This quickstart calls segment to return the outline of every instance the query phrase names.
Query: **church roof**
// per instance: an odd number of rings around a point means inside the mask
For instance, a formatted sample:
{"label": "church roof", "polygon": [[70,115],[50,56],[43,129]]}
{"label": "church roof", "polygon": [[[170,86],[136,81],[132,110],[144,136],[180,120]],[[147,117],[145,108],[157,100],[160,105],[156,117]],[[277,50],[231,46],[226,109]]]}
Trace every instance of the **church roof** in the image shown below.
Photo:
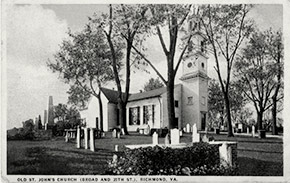
{"label": "church roof", "polygon": [[[161,95],[167,91],[166,88],[167,87],[163,87],[161,88],[145,92],[132,94],[130,95],[128,101],[134,101],[138,100],[151,98],[156,97]],[[182,84],[178,84],[174,86],[176,87],[175,88],[180,85]]]}
{"label": "church roof", "polygon": [[[101,88],[101,90],[102,92],[109,101],[110,103],[114,103],[117,104],[118,102],[118,91],[117,91],[110,89],[105,88]],[[124,93],[121,94],[125,95]]]}

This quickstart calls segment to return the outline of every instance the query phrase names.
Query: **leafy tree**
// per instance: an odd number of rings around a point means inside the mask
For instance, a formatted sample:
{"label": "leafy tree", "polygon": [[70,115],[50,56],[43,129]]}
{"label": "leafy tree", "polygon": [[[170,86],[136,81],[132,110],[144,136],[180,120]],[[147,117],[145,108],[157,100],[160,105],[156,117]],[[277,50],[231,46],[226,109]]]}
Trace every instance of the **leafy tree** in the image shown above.
{"label": "leafy tree", "polygon": [[274,92],[272,96],[272,104],[273,102],[272,111],[272,132],[273,136],[278,134],[277,129],[277,107],[279,100],[279,95],[283,95],[283,84],[283,46],[284,48],[282,41],[282,34],[281,30],[276,32],[274,32],[270,29],[271,30],[266,31],[267,50],[268,50],[270,57],[275,62],[276,68],[275,66],[276,72],[276,84]]}
{"label": "leafy tree", "polygon": [[25,120],[27,121],[23,122],[23,139],[27,139],[30,140],[34,139],[34,123],[32,119],[28,119],[30,120]]}
{"label": "leafy tree", "polygon": [[145,83],[144,87],[144,91],[148,91],[164,87],[164,84],[158,79],[160,78],[153,79],[155,78],[150,78],[148,82],[146,83]]}
{"label": "leafy tree", "polygon": [[[252,101],[256,110],[257,114],[257,119],[258,129],[260,130],[264,129],[262,125],[264,112],[270,108],[274,104],[270,101],[271,99],[271,94],[275,92],[275,89],[278,83],[276,78],[279,71],[277,68],[277,63],[273,60],[268,51],[268,32],[261,32],[257,31],[252,34],[249,44],[243,51],[242,55],[235,64],[236,70],[235,76],[239,79],[241,88],[248,99]],[[279,100],[284,96],[280,96]]]}
{"label": "leafy tree", "polygon": [[[59,51],[55,55],[55,62],[48,63],[49,68],[54,72],[58,72],[61,78],[67,83],[72,84],[68,92],[69,96],[69,103],[83,107],[90,97],[93,96],[97,98],[99,102],[99,109],[101,125],[100,126],[102,130],[103,126],[103,110],[101,98],[101,94],[100,87],[113,79],[113,73],[111,67],[112,63],[110,59],[110,54],[108,45],[105,42],[105,38],[98,29],[93,29],[90,24],[87,24],[83,31],[79,33],[68,33],[70,40],[64,40],[61,46]],[[119,52],[117,52],[117,58],[119,58],[123,55]]]}
{"label": "leafy tree", "polygon": [[[188,50],[188,46],[192,37],[191,33],[187,38],[186,37],[181,45],[181,52],[177,60],[175,60],[175,57],[177,49],[178,37],[180,34],[185,32],[184,29],[185,21],[188,16],[190,12],[191,5],[171,4],[166,4],[158,5],[156,4],[152,5],[147,5],[149,10],[146,24],[150,25],[149,35],[153,34],[158,36],[162,47],[162,50],[166,58],[167,62],[167,80],[165,79],[152,63],[145,55],[141,50],[133,46],[133,48],[148,65],[155,71],[158,76],[164,83],[167,89],[167,102],[169,130],[174,127],[175,114],[174,101],[174,82],[177,71],[181,62],[186,54],[186,50]],[[162,30],[163,28],[168,30],[169,36],[169,41],[167,47]]]}
{"label": "leafy tree", "polygon": [[[140,47],[144,39],[141,35],[145,30],[148,25],[146,21],[145,14],[147,10],[146,6],[142,5],[125,5],[121,4],[115,6],[109,5],[109,14],[103,14],[100,16],[96,15],[90,18],[91,25],[97,27],[101,31],[100,35],[104,35],[105,36],[110,49],[110,58],[112,62],[113,73],[118,92],[118,99],[119,119],[122,129],[124,129],[125,134],[128,134],[126,123],[126,106],[128,101],[130,86],[131,65],[132,66],[141,59],[131,51],[133,47]],[[118,52],[120,48],[124,48],[125,56],[125,87],[124,94],[121,83],[121,79],[118,71]]]}
{"label": "leafy tree", "polygon": [[[219,82],[213,79],[209,84],[209,88],[208,89],[209,91],[208,100],[209,120],[215,123],[222,123],[223,125],[225,117],[227,117],[227,114],[225,113],[226,109],[223,96],[222,90],[220,86]],[[232,107],[231,114],[231,118],[233,118],[235,122],[241,121],[243,110],[244,112],[244,107],[246,103],[246,99],[243,95],[243,91],[240,89],[239,84],[237,81],[231,81],[230,87],[229,90],[230,100],[230,104]],[[219,117],[219,119],[216,118]]]}
{"label": "leafy tree", "polygon": [[68,112],[67,105],[59,103],[58,105],[54,107],[54,118],[57,118],[57,121],[60,121],[65,122],[67,113]]}
{"label": "leafy tree", "polygon": [[[204,5],[199,7],[198,14],[197,18],[200,20],[202,28],[207,39],[209,48],[207,48],[208,52],[212,53],[214,57],[215,61],[215,68],[221,88],[223,94],[227,117],[228,129],[228,137],[233,136],[232,128],[231,113],[230,95],[229,94],[231,77],[231,73],[233,65],[237,52],[241,45],[244,39],[248,37],[251,31],[252,27],[252,22],[245,19],[251,7],[252,6],[247,5],[237,4],[235,5]],[[226,65],[226,71],[225,78],[223,78],[221,68],[221,62],[225,61]]]}

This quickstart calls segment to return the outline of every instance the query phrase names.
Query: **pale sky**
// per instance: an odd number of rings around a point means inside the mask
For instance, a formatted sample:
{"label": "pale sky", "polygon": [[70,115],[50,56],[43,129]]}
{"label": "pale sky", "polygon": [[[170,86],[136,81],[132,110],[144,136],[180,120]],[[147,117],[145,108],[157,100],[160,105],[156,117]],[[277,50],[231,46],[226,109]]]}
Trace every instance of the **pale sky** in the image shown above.
{"label": "pale sky", "polygon": [[[55,104],[68,102],[66,93],[68,86],[58,79],[58,75],[48,70],[46,63],[48,59],[53,59],[53,55],[59,49],[59,45],[66,36],[66,33],[69,27],[73,31],[77,31],[82,29],[87,21],[87,17],[92,15],[95,12],[99,13],[107,10],[106,5],[82,5],[78,4],[70,5],[32,5],[20,5],[9,7],[7,11],[7,57],[7,91],[8,95],[7,118],[7,128],[17,127],[21,126],[21,122],[29,119],[33,119],[40,114],[43,120],[43,112],[47,107],[48,97],[52,94]],[[264,29],[272,28],[277,29],[282,28],[282,16],[283,12],[282,5],[257,5],[250,13],[249,17],[253,18],[256,22],[259,28]],[[165,77],[166,75],[165,58],[160,45],[159,40],[155,37],[151,37],[146,44],[148,48],[148,56]],[[137,92],[143,88],[144,84],[151,77],[157,77],[153,71],[149,74],[134,69],[136,73],[132,73],[131,82],[131,93]],[[213,69],[214,61],[210,58],[208,61],[208,73],[210,77],[215,78],[216,74]],[[180,67],[177,77],[176,84],[180,77],[181,71]]]}

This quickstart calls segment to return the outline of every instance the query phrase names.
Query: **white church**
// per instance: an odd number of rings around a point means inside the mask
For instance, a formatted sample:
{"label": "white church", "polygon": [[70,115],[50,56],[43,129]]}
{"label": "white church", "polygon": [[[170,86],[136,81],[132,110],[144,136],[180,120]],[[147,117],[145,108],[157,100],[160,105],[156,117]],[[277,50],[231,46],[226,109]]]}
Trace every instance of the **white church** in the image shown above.
{"label": "white church", "polygon": [[[207,102],[208,96],[208,87],[207,62],[208,58],[205,52],[205,44],[204,37],[197,28],[195,28],[196,30],[192,32],[193,37],[188,49],[189,53],[182,63],[182,72],[181,83],[176,85],[174,90],[175,110],[175,127],[182,129],[188,124],[192,125],[196,124],[198,130],[205,130],[207,118],[208,106]],[[128,100],[126,112],[127,116],[127,127],[129,132],[134,131],[145,126],[149,125],[150,128],[168,128],[168,117],[166,93],[166,87],[146,92],[130,94]],[[103,105],[103,130],[108,131],[119,125],[118,117],[117,100],[118,93],[117,91],[105,88],[101,88],[101,98]],[[81,117],[88,127],[92,127],[95,128],[100,126],[99,115],[99,104],[96,97],[91,97],[91,98],[86,107],[80,111]],[[189,28],[191,31],[193,26],[198,27],[196,23],[189,22]],[[192,49],[193,45],[199,49]]]}

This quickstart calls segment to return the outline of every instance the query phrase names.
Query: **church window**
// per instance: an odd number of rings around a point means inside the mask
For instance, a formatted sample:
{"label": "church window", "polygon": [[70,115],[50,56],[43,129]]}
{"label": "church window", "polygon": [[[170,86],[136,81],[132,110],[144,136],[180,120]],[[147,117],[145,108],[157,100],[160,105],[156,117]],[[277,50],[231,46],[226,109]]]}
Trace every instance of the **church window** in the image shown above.
{"label": "church window", "polygon": [[188,97],[188,101],[187,104],[189,105],[193,105],[193,97]]}
{"label": "church window", "polygon": [[148,124],[150,121],[153,125],[154,122],[155,108],[155,106],[153,105],[145,105],[147,106],[143,106],[143,124]]}
{"label": "church window", "polygon": [[177,109],[179,105],[178,100],[175,100],[175,106]]}
{"label": "church window", "polygon": [[129,108],[129,125],[140,125],[140,107],[132,107],[134,108]]}
{"label": "church window", "polygon": [[204,68],[205,66],[203,62],[202,61],[201,65],[204,70]]}

